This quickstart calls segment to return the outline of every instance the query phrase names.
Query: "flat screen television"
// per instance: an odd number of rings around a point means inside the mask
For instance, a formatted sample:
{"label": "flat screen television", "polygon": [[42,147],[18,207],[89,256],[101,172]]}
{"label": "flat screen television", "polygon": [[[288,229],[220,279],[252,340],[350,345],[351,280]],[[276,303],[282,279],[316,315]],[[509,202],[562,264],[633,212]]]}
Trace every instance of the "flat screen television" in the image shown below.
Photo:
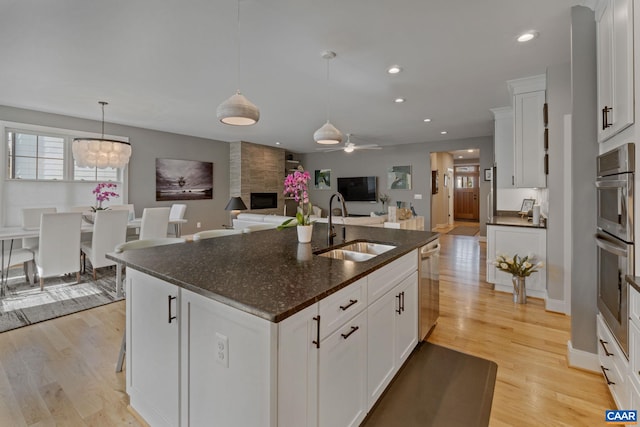
{"label": "flat screen television", "polygon": [[367,177],[349,177],[337,178],[338,190],[344,197],[346,201],[366,201],[373,202],[377,201],[377,176],[369,176]]}

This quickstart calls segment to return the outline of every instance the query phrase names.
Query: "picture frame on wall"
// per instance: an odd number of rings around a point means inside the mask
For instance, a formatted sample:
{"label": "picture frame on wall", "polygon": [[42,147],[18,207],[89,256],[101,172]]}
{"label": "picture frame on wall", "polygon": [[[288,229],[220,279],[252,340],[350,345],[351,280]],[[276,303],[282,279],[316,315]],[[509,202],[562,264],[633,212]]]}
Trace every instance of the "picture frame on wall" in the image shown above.
{"label": "picture frame on wall", "polygon": [[484,169],[484,181],[492,181],[493,177],[492,173],[492,169],[488,168],[489,169]]}
{"label": "picture frame on wall", "polygon": [[156,201],[191,200],[200,200],[213,199],[213,163],[192,160],[166,159],[156,158]]}
{"label": "picture frame on wall", "polygon": [[412,175],[411,164],[406,166],[395,166],[391,167],[388,171],[388,178],[387,182],[389,190],[393,189],[410,190],[412,185],[411,181]]}
{"label": "picture frame on wall", "polygon": [[318,190],[331,190],[331,169],[321,169],[315,170],[314,177],[314,188]]}

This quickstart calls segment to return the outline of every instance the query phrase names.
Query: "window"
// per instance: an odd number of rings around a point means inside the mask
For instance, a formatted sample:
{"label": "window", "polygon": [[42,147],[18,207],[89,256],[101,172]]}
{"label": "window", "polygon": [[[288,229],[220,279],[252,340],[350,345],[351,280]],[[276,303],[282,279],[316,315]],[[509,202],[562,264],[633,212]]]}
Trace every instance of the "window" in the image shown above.
{"label": "window", "polygon": [[36,130],[6,129],[6,135],[8,150],[8,179],[21,180],[115,181],[121,181],[119,169],[109,168],[103,169],[78,167],[72,157],[71,146],[74,136],[70,133],[65,135]]}
{"label": "window", "polygon": [[65,138],[51,135],[42,135],[20,132],[9,131],[7,137],[9,148],[9,177],[13,179],[54,180],[60,180],[64,179],[64,156]]}

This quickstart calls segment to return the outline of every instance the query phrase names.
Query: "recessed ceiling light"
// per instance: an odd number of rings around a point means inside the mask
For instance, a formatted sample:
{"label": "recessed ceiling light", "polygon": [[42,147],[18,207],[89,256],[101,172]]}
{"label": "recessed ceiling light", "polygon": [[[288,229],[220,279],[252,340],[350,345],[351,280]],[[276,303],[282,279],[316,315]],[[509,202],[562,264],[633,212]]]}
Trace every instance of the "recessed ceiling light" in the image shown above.
{"label": "recessed ceiling light", "polygon": [[447,131],[442,131],[439,133],[443,135],[447,134]]}
{"label": "recessed ceiling light", "polygon": [[279,142],[274,143],[277,145],[281,145],[281,143]]}
{"label": "recessed ceiling light", "polygon": [[393,101],[396,103],[401,103],[405,102],[405,98],[397,98]]}
{"label": "recessed ceiling light", "polygon": [[526,42],[531,40],[537,37],[538,33],[534,31],[528,31],[518,36],[517,39],[518,42]]}
{"label": "recessed ceiling light", "polygon": [[394,66],[389,67],[387,71],[390,74],[397,74],[401,72],[402,70],[402,68],[401,67],[397,65],[392,65]]}
{"label": "recessed ceiling light", "polygon": [[426,118],[422,121],[429,123],[427,122],[431,122],[431,119],[429,118]]}

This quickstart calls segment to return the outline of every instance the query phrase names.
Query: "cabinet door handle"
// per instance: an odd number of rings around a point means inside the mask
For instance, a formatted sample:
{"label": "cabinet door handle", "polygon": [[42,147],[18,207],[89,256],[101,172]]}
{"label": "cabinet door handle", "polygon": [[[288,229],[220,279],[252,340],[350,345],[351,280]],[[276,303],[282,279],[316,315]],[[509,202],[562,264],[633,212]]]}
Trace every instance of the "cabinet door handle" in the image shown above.
{"label": "cabinet door handle", "polygon": [[176,316],[172,316],[172,309],[171,304],[172,300],[178,298],[170,295],[168,295],[168,323],[172,323],[172,319],[173,320],[177,318]]}
{"label": "cabinet door handle", "polygon": [[401,309],[403,313],[405,310],[405,291],[401,292]]}
{"label": "cabinet door handle", "polygon": [[402,312],[401,297],[401,293],[399,293],[396,297],[398,300],[398,308],[396,309],[396,313],[401,314]]}
{"label": "cabinet door handle", "polygon": [[312,341],[313,345],[314,343],[316,347],[318,350],[320,347],[320,319],[321,319],[320,315],[313,317],[313,320],[317,322],[316,340]]}
{"label": "cabinet door handle", "polygon": [[601,366],[601,370],[602,370],[604,376],[607,383],[607,385],[615,385],[615,382],[610,381],[606,373],[609,369],[605,368],[606,367]]}
{"label": "cabinet door handle", "polygon": [[345,311],[350,307],[357,303],[359,301],[357,300],[350,299],[350,303],[344,306],[339,306],[340,309],[344,311]]}
{"label": "cabinet door handle", "polygon": [[342,339],[346,339],[359,329],[359,326],[351,326],[351,331],[346,334],[342,334],[340,335],[344,338]]}
{"label": "cabinet door handle", "polygon": [[613,125],[610,123],[608,121],[608,113],[614,108],[605,106],[602,110],[602,115],[603,113],[602,120],[602,126],[603,130]]}
{"label": "cabinet door handle", "polygon": [[515,185],[515,178],[512,174],[512,185]]}
{"label": "cabinet door handle", "polygon": [[601,339],[599,339],[599,341],[604,350],[606,356],[614,356],[614,354],[609,352],[605,345],[606,344],[609,342],[604,341]]}

